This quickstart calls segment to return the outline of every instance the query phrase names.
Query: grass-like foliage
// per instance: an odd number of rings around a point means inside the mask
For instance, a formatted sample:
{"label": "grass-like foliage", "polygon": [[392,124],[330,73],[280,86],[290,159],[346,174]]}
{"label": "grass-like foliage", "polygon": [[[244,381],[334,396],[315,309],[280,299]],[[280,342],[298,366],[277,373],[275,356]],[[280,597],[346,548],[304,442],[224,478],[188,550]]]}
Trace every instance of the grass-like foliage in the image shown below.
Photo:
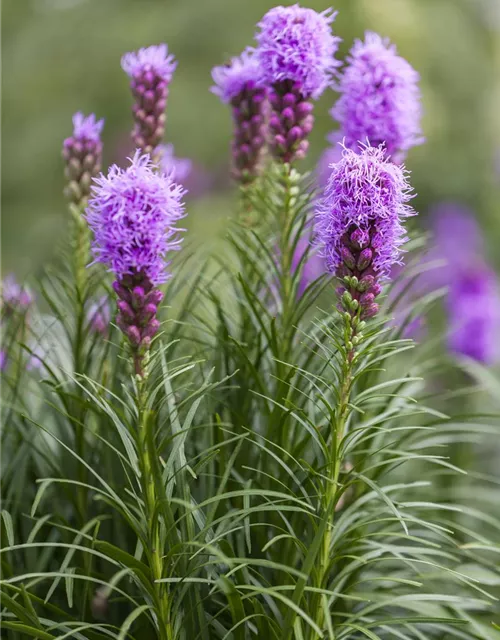
{"label": "grass-like foliage", "polygon": [[[473,361],[464,361],[460,370],[442,356],[436,334],[419,346],[405,336],[413,322],[432,313],[442,291],[411,289],[432,263],[421,258],[427,242],[417,235],[406,245],[404,275],[383,287],[381,308],[363,304],[361,284],[371,257],[362,265],[363,248],[352,243],[359,255],[344,254],[345,274],[337,273],[344,288],[327,272],[311,275],[310,265],[315,256],[312,220],[318,196],[313,179],[282,159],[268,162],[257,179],[244,165],[239,211],[232,217],[218,251],[201,265],[197,250],[185,245],[172,262],[163,304],[144,272],[109,275],[102,264],[89,265],[90,235],[84,212],[90,179],[76,161],[70,166],[72,226],[67,250],[37,278],[37,308],[4,307],[4,347],[9,359],[3,374],[1,601],[2,636],[11,640],[37,639],[118,640],[499,640],[498,559],[500,522],[488,505],[494,504],[499,482],[478,471],[473,448],[495,433],[498,416],[485,411],[475,415],[469,401],[479,387],[498,397],[499,386],[492,374]],[[123,208],[114,210],[115,187],[102,181],[107,223],[133,235],[135,252],[148,267],[150,241],[166,212],[158,205],[182,194],[137,154],[139,169],[120,175],[128,190]],[[146,114],[137,108],[135,140],[150,135],[149,152],[162,136],[164,120]],[[127,246],[112,246],[114,229],[99,229],[119,261],[127,259]],[[300,135],[287,135],[293,154],[305,153],[306,125]],[[152,107],[141,83],[150,83],[148,72],[134,80],[135,95]],[[244,143],[235,157],[249,159]],[[67,155],[81,148],[72,138]],[[301,103],[303,124],[311,110]],[[81,163],[96,168],[97,156]],[[380,184],[374,178],[369,186],[373,195]],[[133,228],[136,208],[143,216]],[[153,255],[155,268],[164,257]]]}

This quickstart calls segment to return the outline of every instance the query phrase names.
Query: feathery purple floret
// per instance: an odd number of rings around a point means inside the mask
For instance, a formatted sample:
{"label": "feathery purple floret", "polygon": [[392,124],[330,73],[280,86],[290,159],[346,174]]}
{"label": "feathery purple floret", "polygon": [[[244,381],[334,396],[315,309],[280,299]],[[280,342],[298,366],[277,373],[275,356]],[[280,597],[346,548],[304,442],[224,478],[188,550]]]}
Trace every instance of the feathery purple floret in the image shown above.
{"label": "feathery purple floret", "polygon": [[362,309],[361,317],[373,316],[379,309],[374,300],[380,292],[380,280],[389,277],[391,267],[400,261],[401,247],[407,240],[406,233],[402,223],[403,219],[413,214],[413,209],[407,204],[412,196],[405,169],[390,162],[385,154],[383,146],[377,148],[364,145],[358,153],[344,147],[341,159],[334,165],[325,191],[316,211],[316,235],[324,256],[327,270],[347,282],[346,278],[355,278],[354,284],[348,282],[349,293]]}
{"label": "feathery purple floret", "polygon": [[179,248],[176,223],[184,214],[183,196],[185,191],[167,175],[156,173],[155,168],[148,155],[142,155],[137,150],[129,167],[124,170],[113,164],[106,176],[102,174],[95,180],[92,194],[87,211],[87,220],[94,234],[93,250],[95,261],[106,264],[119,278],[141,272],[155,285],[166,281],[168,277],[165,271],[167,264],[165,256],[168,252]]}
{"label": "feathery purple floret", "polygon": [[159,44],[139,49],[138,51],[126,53],[122,56],[121,63],[122,68],[133,80],[143,76],[144,73],[149,73],[166,82],[170,82],[177,65],[173,54],[168,54],[168,46],[165,44]]}
{"label": "feathery purple floret", "polygon": [[29,289],[24,286],[19,284],[13,274],[9,274],[2,280],[1,294],[2,304],[5,308],[5,313],[11,313],[15,311],[24,312],[31,306],[35,299]]}
{"label": "feathery purple floret", "polygon": [[486,364],[492,364],[499,360],[500,352],[500,295],[497,277],[494,271],[484,264],[479,264],[474,268],[456,273],[450,287],[446,302],[449,321],[448,344],[451,351],[465,355],[473,359]]}
{"label": "feathery purple floret", "polygon": [[431,259],[444,263],[428,272],[426,282],[427,288],[449,287],[445,302],[448,324],[448,346],[451,351],[462,354],[484,363],[491,364],[500,359],[500,287],[495,273],[488,265],[485,259],[484,241],[478,224],[472,212],[462,205],[452,202],[444,202],[435,207],[431,213],[435,236],[434,246],[430,254]]}
{"label": "feathery purple floret", "polygon": [[260,65],[252,50],[246,49],[240,57],[232,58],[228,65],[215,67],[212,72],[213,79],[216,84],[210,89],[214,94],[218,95],[223,102],[231,104],[234,126],[234,136],[232,144],[233,167],[232,171],[234,178],[244,184],[249,183],[257,176],[260,171],[266,135],[267,103],[267,89],[265,85]]}
{"label": "feathery purple floret", "polygon": [[266,81],[270,85],[287,81],[297,84],[303,97],[317,99],[332,81],[332,73],[340,63],[334,57],[339,45],[340,39],[332,34],[331,25],[337,14],[329,10],[319,13],[309,8],[301,7],[297,4],[289,7],[278,6],[268,11],[258,24],[260,30],[256,35],[258,46],[257,53]]}
{"label": "feathery purple floret", "polygon": [[410,148],[423,142],[421,127],[421,100],[419,86],[419,75],[406,60],[398,55],[395,46],[375,33],[367,32],[364,41],[356,41],[347,59],[348,64],[342,74],[338,86],[341,96],[331,111],[331,116],[340,123],[346,146],[357,151],[359,144],[368,140],[373,147],[385,143],[388,155],[396,155],[396,160],[402,160],[405,154]]}
{"label": "feathery purple floret", "polygon": [[80,111],[73,115],[73,135],[64,141],[62,154],[66,164],[65,175],[68,183],[65,189],[65,196],[72,202],[76,204],[84,204],[89,195],[92,179],[100,171],[102,158],[102,149],[101,134],[104,124],[104,119],[97,120],[95,115],[84,116]]}
{"label": "feathery purple floret", "polygon": [[156,172],[149,155],[142,155],[137,150],[129,166],[125,171],[113,164],[106,176],[102,175],[96,179],[92,197],[87,210],[87,220],[94,234],[93,250],[95,261],[104,263],[114,272],[117,278],[113,285],[118,298],[118,308],[117,323],[127,337],[131,346],[135,371],[140,376],[144,376],[143,359],[160,324],[156,317],[163,293],[155,286],[167,280],[167,253],[180,247],[176,223],[184,216],[183,188],[173,182],[171,176]]}
{"label": "feathery purple floret", "polygon": [[172,54],[168,54],[168,48],[166,44],[161,44],[124,54],[121,61],[122,68],[131,77],[131,88],[135,99],[135,103],[132,110],[135,122],[132,137],[135,146],[143,152],[151,154],[155,160],[159,160],[157,148],[163,138],[166,120],[165,110],[168,96],[168,87],[177,65]]}
{"label": "feathery purple floret", "polygon": [[265,84],[261,67],[258,60],[253,50],[247,48],[239,57],[233,57],[228,64],[217,66],[212,69],[212,77],[215,84],[211,88],[211,92],[218,96],[223,103],[229,103],[241,93],[249,88],[249,82],[251,88],[264,88]]}
{"label": "feathery purple floret", "polygon": [[305,157],[309,144],[307,138],[312,130],[314,122],[312,99],[317,99],[332,82],[332,75],[339,62],[335,60],[334,55],[338,47],[339,39],[331,33],[331,25],[336,15],[329,10],[319,13],[311,9],[295,5],[287,7],[276,7],[268,12],[258,25],[260,31],[256,36],[258,46],[256,54],[266,82],[269,87],[269,99],[272,109],[269,125],[270,133],[269,144],[274,157],[286,163]]}
{"label": "feathery purple floret", "polygon": [[160,146],[161,159],[160,163],[160,167],[163,173],[170,175],[173,180],[179,184],[185,185],[186,180],[191,175],[193,162],[188,158],[180,158],[175,156],[173,144],[166,144]]}

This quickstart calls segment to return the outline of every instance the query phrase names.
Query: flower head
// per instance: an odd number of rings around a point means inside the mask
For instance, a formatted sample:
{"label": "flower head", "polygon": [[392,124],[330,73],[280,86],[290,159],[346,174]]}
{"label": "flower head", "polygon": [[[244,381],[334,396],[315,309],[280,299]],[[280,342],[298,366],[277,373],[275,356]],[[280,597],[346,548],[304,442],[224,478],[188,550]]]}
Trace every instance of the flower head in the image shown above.
{"label": "flower head", "polygon": [[328,270],[333,273],[345,262],[351,262],[346,252],[361,251],[359,261],[363,254],[377,277],[388,277],[392,265],[400,261],[401,246],[406,240],[406,233],[402,223],[402,219],[413,214],[413,210],[407,203],[412,196],[405,169],[391,163],[385,155],[383,145],[377,148],[363,145],[359,154],[344,147],[341,160],[331,166],[332,171],[322,200],[318,207],[316,215],[316,227],[319,241],[322,246]]}
{"label": "flower head", "polygon": [[252,49],[247,49],[238,57],[233,57],[228,64],[214,67],[212,71],[212,77],[215,85],[211,87],[211,91],[220,98],[223,102],[228,103],[248,88],[261,88],[265,85],[261,66],[257,57]]}
{"label": "flower head", "polygon": [[15,310],[23,312],[27,310],[35,300],[29,289],[18,283],[14,275],[15,274],[9,274],[2,280],[1,294],[2,302],[8,310]]}
{"label": "flower head", "polygon": [[423,142],[420,123],[421,117],[420,91],[418,86],[419,75],[406,60],[398,55],[395,46],[375,33],[367,32],[364,41],[356,41],[347,59],[348,63],[340,79],[338,89],[342,95],[331,111],[332,116],[341,124],[346,146],[356,150],[359,144],[368,140],[373,147],[385,143],[388,154],[403,154],[410,148]]}
{"label": "flower head", "polygon": [[486,364],[491,364],[499,360],[500,352],[500,293],[496,274],[486,264],[478,264],[475,268],[457,273],[451,283],[446,303],[449,319],[448,345],[451,351],[465,355],[473,359]]}
{"label": "flower head", "polygon": [[169,83],[176,68],[177,64],[173,55],[168,53],[168,48],[166,44],[159,44],[139,49],[138,51],[126,53],[122,56],[121,63],[122,69],[132,78],[136,78],[146,73],[156,76]]}
{"label": "flower head", "polygon": [[78,112],[73,115],[73,138],[80,140],[98,142],[100,141],[100,137],[104,126],[104,119],[97,120],[95,114],[91,114],[85,117],[82,112]]}
{"label": "flower head", "polygon": [[141,155],[137,150],[129,167],[124,170],[113,164],[106,176],[102,174],[95,180],[91,199],[86,214],[89,225],[94,234],[93,250],[95,261],[104,263],[119,277],[141,273],[155,285],[168,279],[166,272],[166,253],[180,247],[175,224],[183,216],[184,208],[182,201],[184,190],[167,175],[156,173],[148,155]]}
{"label": "flower head", "polygon": [[65,175],[67,182],[65,189],[65,196],[73,203],[83,206],[90,192],[92,178],[100,171],[102,156],[102,149],[101,134],[104,124],[104,119],[97,120],[95,115],[84,116],[80,111],[73,115],[73,135],[64,140],[62,154],[66,164]]}
{"label": "flower head", "polygon": [[172,144],[160,145],[161,161],[160,166],[163,173],[170,175],[176,182],[184,185],[192,170],[192,161],[188,158],[177,158],[174,153],[174,148]]}
{"label": "flower head", "polygon": [[330,26],[337,14],[329,10],[319,13],[309,8],[304,8],[296,5],[285,7],[279,6],[269,10],[258,24],[260,31],[255,35],[258,43],[257,55],[266,80],[270,84],[286,81],[296,83],[304,97],[318,98],[331,82],[332,72],[340,63],[334,59],[340,39],[332,34]]}
{"label": "flower head", "polygon": [[109,328],[111,317],[111,312],[109,300],[107,296],[102,296],[101,298],[89,304],[86,315],[86,317],[90,330],[95,333],[106,334]]}

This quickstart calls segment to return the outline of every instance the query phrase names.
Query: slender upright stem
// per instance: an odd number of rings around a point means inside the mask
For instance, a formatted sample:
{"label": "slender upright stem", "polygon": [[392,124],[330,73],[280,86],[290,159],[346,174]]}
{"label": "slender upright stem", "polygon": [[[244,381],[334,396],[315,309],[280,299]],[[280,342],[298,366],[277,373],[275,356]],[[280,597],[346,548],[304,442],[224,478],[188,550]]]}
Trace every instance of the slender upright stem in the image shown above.
{"label": "slender upright stem", "polygon": [[150,431],[153,427],[150,419],[151,415],[146,406],[146,378],[137,376],[137,391],[138,427],[137,440],[146,518],[147,522],[148,556],[153,582],[158,630],[158,640],[174,640],[174,634],[170,618],[170,605],[166,583],[158,582],[164,577],[163,556],[163,548],[158,509],[158,498],[155,483],[154,471],[156,454],[154,450],[155,443],[154,434]]}

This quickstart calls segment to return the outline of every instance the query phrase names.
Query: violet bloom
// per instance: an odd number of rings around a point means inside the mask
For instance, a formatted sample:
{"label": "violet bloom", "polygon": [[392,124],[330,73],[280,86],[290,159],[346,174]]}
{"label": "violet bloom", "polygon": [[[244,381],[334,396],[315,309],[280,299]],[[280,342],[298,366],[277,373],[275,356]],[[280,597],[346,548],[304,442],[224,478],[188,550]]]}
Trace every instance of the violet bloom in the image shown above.
{"label": "violet bloom", "polygon": [[274,155],[284,162],[291,162],[306,155],[308,147],[307,137],[312,130],[314,121],[312,99],[317,99],[332,82],[332,75],[335,69],[340,64],[334,57],[340,40],[331,33],[331,24],[337,15],[329,10],[319,13],[311,9],[301,7],[297,4],[289,7],[278,6],[268,11],[258,24],[260,31],[255,35],[258,45],[257,54],[265,79],[270,88],[269,98],[273,112],[269,124],[272,135],[270,145]]}
{"label": "violet bloom", "polygon": [[137,151],[126,171],[113,164],[106,177],[102,174],[96,179],[86,216],[94,235],[92,250],[96,261],[107,265],[116,277],[113,287],[119,297],[117,323],[128,338],[132,348],[136,373],[143,376],[142,360],[159,328],[159,322],[156,318],[158,306],[164,296],[156,286],[166,281],[170,276],[166,273],[168,252],[181,248],[176,224],[184,214],[183,196],[185,191],[167,175],[156,172],[149,155],[142,155]]}
{"label": "violet bloom", "polygon": [[15,312],[24,313],[27,311],[34,301],[34,298],[30,290],[16,281],[14,274],[9,274],[3,279],[2,283],[1,292],[2,306],[6,314],[9,315]]}
{"label": "violet bloom", "polygon": [[243,184],[250,183],[260,172],[266,134],[266,117],[267,93],[261,67],[257,58],[248,48],[238,57],[232,58],[228,64],[212,68],[212,77],[215,84],[210,90],[224,102],[231,105],[234,124],[234,138],[232,144],[233,167],[232,172],[234,178]]}
{"label": "violet bloom", "polygon": [[8,360],[7,353],[5,349],[0,349],[0,372],[4,372],[6,369],[8,364]]}
{"label": "violet bloom", "polygon": [[168,94],[168,88],[177,65],[173,55],[168,53],[168,48],[166,43],[141,49],[136,52],[125,53],[121,60],[122,69],[131,77],[131,89],[136,102],[132,109],[135,122],[132,137],[135,146],[143,152],[151,155],[155,161],[159,160],[159,152],[157,148],[163,138],[166,120],[165,112]]}
{"label": "violet bloom", "polygon": [[193,162],[188,158],[180,158],[175,156],[174,152],[174,148],[172,144],[160,145],[161,158],[160,165],[162,172],[169,175],[179,184],[185,185],[186,181],[192,172]]}
{"label": "violet bloom", "polygon": [[419,86],[419,75],[406,60],[398,55],[395,46],[375,33],[367,32],[364,41],[356,40],[347,59],[348,64],[343,71],[338,87],[341,96],[331,111],[331,116],[340,123],[346,146],[357,151],[359,144],[368,140],[369,144],[376,147],[384,143],[388,153],[397,162],[402,161],[410,148],[423,142],[421,127],[421,102]]}
{"label": "violet bloom", "polygon": [[497,279],[493,271],[486,263],[484,257],[485,252],[482,234],[473,213],[465,207],[457,203],[450,202],[438,205],[431,213],[435,235],[435,245],[430,255],[432,259],[442,260],[445,264],[430,271],[427,278],[427,288],[435,288],[447,286],[449,290],[445,302],[449,328],[448,333],[448,345],[451,351],[462,354],[489,365],[499,360],[500,330],[500,293]]}
{"label": "violet bloom", "polygon": [[[319,247],[313,243],[312,233],[309,229],[302,236],[297,243],[292,260],[291,269],[293,274],[302,262],[301,275],[297,292],[297,296],[301,297],[306,289],[322,275],[325,271],[325,261],[319,252]],[[306,252],[308,252],[308,256],[304,259]]]}
{"label": "violet bloom", "polygon": [[104,119],[96,120],[94,113],[86,117],[79,111],[73,117],[73,135],[64,141],[62,154],[66,164],[65,175],[68,182],[64,192],[68,200],[78,205],[84,205],[90,193],[91,182],[101,169],[102,153],[101,133],[104,125]]}
{"label": "violet bloom", "polygon": [[347,290],[354,303],[349,310],[360,314],[361,319],[375,315],[380,307],[374,302],[381,290],[380,281],[389,277],[392,265],[401,261],[401,247],[407,239],[402,220],[415,212],[408,204],[411,190],[405,169],[390,162],[385,154],[383,146],[376,147],[363,146],[358,154],[344,147],[342,159],[334,165],[325,191],[316,211],[316,234],[329,272],[340,278],[345,286],[338,292],[342,296]]}
{"label": "violet bloom", "polygon": [[448,344],[451,351],[467,356],[477,361],[487,364],[492,364],[498,361],[500,353],[500,294],[496,274],[484,264],[480,264],[475,267],[463,272],[458,272],[451,283],[446,302],[449,321]]}
{"label": "violet bloom", "polygon": [[98,333],[104,335],[108,333],[111,316],[110,304],[107,296],[102,296],[99,300],[92,302],[89,306],[86,315],[88,325],[90,330],[94,333]]}
{"label": "violet bloom", "polygon": [[338,163],[342,158],[342,152],[343,148],[340,143],[342,139],[340,132],[335,132],[328,135],[327,139],[331,144],[324,150],[319,159],[316,168],[316,182],[321,189],[325,188],[328,182],[332,169],[332,165]]}

